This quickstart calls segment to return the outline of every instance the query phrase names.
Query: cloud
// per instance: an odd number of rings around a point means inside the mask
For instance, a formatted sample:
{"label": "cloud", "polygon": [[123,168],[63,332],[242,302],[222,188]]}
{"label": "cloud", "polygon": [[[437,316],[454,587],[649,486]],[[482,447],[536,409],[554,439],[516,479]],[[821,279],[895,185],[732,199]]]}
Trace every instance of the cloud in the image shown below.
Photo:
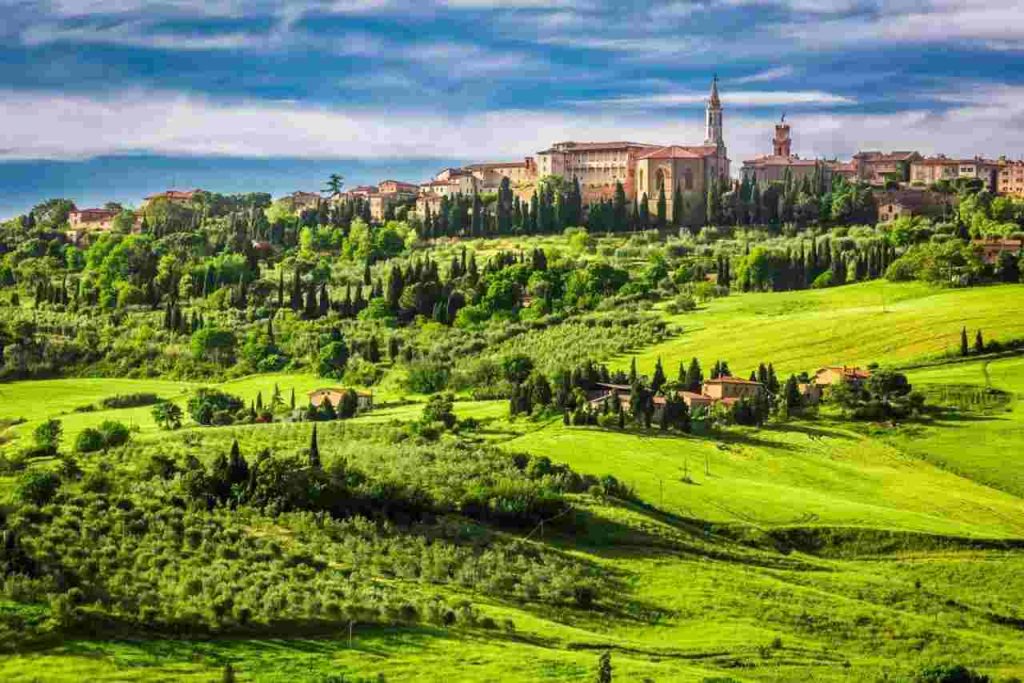
{"label": "cloud", "polygon": [[[849,105],[856,104],[856,100],[844,96],[818,91],[722,91],[721,97],[724,107],[760,107],[786,105]],[[704,103],[708,95],[702,92],[682,92],[611,98],[607,99],[574,102],[581,105],[636,107],[670,107]]]}
{"label": "cloud", "polygon": [[792,66],[782,66],[764,70],[748,76],[729,79],[729,82],[736,84],[743,84],[768,82],[789,77],[794,75],[796,71]]}
{"label": "cloud", "polygon": [[[463,158],[482,159],[515,158],[531,154],[557,140],[633,139],[655,143],[697,144],[703,140],[702,117],[645,116],[604,110],[588,114],[510,109],[454,116],[436,110],[394,111],[384,108],[319,108],[286,102],[218,101],[186,94],[141,90],[100,97],[0,90],[0,117],[6,124],[0,131],[0,157],[8,159],[63,159],[134,153],[244,157],[391,159]],[[1005,88],[995,104],[968,103],[944,112],[911,111],[887,115],[814,113],[791,117],[795,151],[804,156],[846,157],[859,149],[918,149],[925,153],[994,156],[1024,147],[1024,88]],[[774,117],[727,116],[725,122],[726,140],[737,171],[741,160],[769,150]]]}
{"label": "cloud", "polygon": [[153,30],[148,25],[137,22],[128,22],[110,26],[82,26],[67,28],[51,25],[37,25],[29,27],[21,33],[22,44],[33,46],[58,43],[88,44],[135,47],[153,49],[189,51],[255,49],[268,47],[269,37],[245,32],[230,32],[210,34],[184,34]]}

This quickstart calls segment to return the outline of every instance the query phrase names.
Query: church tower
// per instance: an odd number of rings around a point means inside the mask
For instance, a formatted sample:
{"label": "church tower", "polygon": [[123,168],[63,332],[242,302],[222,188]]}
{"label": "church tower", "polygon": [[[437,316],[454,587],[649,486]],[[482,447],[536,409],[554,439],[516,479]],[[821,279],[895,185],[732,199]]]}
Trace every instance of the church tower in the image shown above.
{"label": "church tower", "polygon": [[704,144],[707,146],[716,146],[724,156],[725,145],[723,134],[722,108],[717,85],[718,80],[716,74],[712,83],[710,96],[707,102],[706,113],[706,138]]}
{"label": "church tower", "polygon": [[785,121],[785,114],[783,114],[781,121],[775,127],[775,136],[773,139],[773,144],[774,156],[787,158],[791,156],[791,143],[790,126]]}

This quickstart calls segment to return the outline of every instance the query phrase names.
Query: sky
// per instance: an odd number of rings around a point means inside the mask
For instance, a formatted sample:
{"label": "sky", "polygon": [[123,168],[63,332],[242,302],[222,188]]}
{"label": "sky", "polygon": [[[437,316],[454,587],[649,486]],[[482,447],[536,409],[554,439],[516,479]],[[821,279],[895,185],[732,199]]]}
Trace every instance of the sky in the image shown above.
{"label": "sky", "polygon": [[564,0],[0,0],[0,217],[16,213],[49,196],[69,196],[82,206],[111,199],[131,203],[171,185],[215,190],[284,192],[319,189],[327,172],[340,172],[353,185],[400,174],[402,180],[421,181],[446,164],[522,158],[561,140],[628,140],[665,144],[699,144],[703,139],[703,108],[712,76],[718,74],[725,113],[725,138],[735,172],[743,159],[769,152],[773,124],[784,113],[793,127],[794,151],[804,157],[846,158],[860,149],[910,149],[951,155],[1024,157],[1024,0]]}

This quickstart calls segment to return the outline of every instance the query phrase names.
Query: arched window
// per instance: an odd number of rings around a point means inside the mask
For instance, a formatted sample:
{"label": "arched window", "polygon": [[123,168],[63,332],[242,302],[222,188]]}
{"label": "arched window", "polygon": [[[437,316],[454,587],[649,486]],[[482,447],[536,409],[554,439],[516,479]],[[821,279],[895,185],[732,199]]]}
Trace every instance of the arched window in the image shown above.
{"label": "arched window", "polygon": [[658,169],[656,175],[656,184],[654,190],[659,191],[665,187],[665,174],[663,169]]}
{"label": "arched window", "polygon": [[685,169],[684,174],[684,188],[687,190],[693,190],[693,174],[691,169]]}

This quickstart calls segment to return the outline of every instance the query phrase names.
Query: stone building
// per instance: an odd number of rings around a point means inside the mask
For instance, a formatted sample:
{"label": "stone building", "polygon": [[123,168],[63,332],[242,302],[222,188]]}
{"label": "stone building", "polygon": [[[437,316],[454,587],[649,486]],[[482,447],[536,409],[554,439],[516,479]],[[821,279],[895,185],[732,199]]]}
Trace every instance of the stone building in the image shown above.
{"label": "stone building", "polygon": [[616,185],[621,182],[628,196],[632,198],[636,192],[634,176],[636,164],[641,155],[659,147],[643,143],[618,141],[614,142],[580,142],[568,141],[556,143],[549,148],[536,154],[536,172],[538,176],[558,175],[569,181],[576,179],[579,183],[584,204],[613,197]]}
{"label": "stone building", "polygon": [[783,181],[788,175],[796,181],[801,181],[806,177],[813,177],[818,168],[827,178],[836,162],[825,162],[812,159],[803,159],[792,153],[792,142],[790,125],[786,123],[784,115],[782,119],[775,127],[775,134],[773,138],[773,153],[745,161],[741,170],[743,179],[761,184]]}
{"label": "stone building", "polygon": [[962,178],[970,179],[975,178],[980,179],[986,189],[992,191],[996,189],[1000,170],[998,162],[977,157],[970,159],[949,158],[943,155],[933,157],[916,159],[910,163],[910,183],[915,184],[930,185],[942,180],[950,181]]}
{"label": "stone building", "polygon": [[1005,157],[1001,157],[998,161],[997,192],[1001,194],[1022,198],[1024,198],[1024,160],[1009,160]]}
{"label": "stone building", "polygon": [[944,217],[951,211],[953,198],[949,195],[922,189],[910,189],[906,190],[884,191],[875,192],[874,196],[878,209],[878,220],[882,223],[890,222],[902,217],[922,216],[932,218]]}
{"label": "stone building", "polygon": [[857,171],[857,178],[861,181],[876,186],[884,186],[890,177],[899,176],[904,179],[912,163],[921,159],[921,155],[915,151],[896,151],[892,152],[870,151],[863,151],[853,156],[853,163]]}
{"label": "stone building", "polygon": [[[730,165],[724,140],[723,110],[719,95],[716,78],[713,82],[706,108],[706,137],[703,145],[695,146],[670,145],[646,150],[639,154],[635,164],[635,185],[632,194],[627,187],[627,197],[632,196],[639,200],[646,194],[651,215],[656,215],[659,194],[664,187],[666,202],[666,212],[668,221],[698,223],[702,221],[705,207],[704,197],[712,180],[729,177]],[[673,197],[677,187],[682,194],[687,216],[677,217],[673,215]]]}

